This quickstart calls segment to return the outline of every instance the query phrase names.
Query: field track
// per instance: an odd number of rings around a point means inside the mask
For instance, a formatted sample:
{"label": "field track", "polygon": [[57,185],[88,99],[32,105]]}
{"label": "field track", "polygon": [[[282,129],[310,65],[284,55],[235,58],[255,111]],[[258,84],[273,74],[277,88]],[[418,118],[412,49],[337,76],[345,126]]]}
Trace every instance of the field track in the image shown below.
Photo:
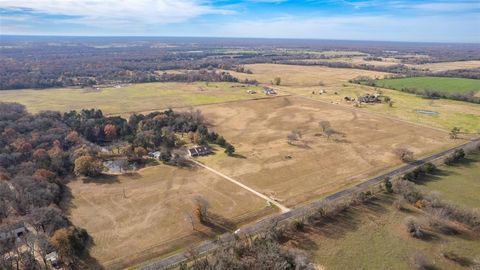
{"label": "field track", "polygon": [[189,159],[193,162],[199,166],[200,166],[214,173],[231,182],[247,190],[264,199],[270,203],[278,207],[282,212],[283,213],[290,211],[290,209],[281,204],[267,196],[249,187],[234,179],[230,177],[225,175],[222,173],[203,164],[193,159]]}
{"label": "field track", "polygon": [[[340,191],[287,212],[261,220],[255,223],[249,225],[241,229],[241,233],[249,235],[253,235],[260,232],[273,225],[286,223],[293,219],[300,218],[309,213],[318,209],[327,203],[335,201],[364,190],[380,183],[387,177],[395,177],[405,173],[416,167],[425,163],[433,161],[446,156],[458,149],[467,149],[475,147],[480,143],[480,138],[475,138],[466,143],[432,155],[401,167],[384,174],[377,176],[352,187]],[[142,270],[147,270],[170,269],[187,260],[186,253],[181,252],[145,266],[139,267]],[[215,250],[223,242],[233,241],[234,237],[232,234],[228,233],[219,237],[218,240],[209,240],[198,245],[193,249],[198,253],[197,257],[203,255],[207,254]]]}

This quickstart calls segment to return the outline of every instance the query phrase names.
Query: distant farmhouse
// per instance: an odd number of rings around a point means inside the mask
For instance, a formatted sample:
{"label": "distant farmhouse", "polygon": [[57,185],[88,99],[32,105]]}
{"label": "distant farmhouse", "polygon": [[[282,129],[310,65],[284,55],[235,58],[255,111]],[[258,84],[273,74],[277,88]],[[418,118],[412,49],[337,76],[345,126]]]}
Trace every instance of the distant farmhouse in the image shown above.
{"label": "distant farmhouse", "polygon": [[275,95],[277,94],[275,90],[271,88],[265,87],[264,86],[263,93],[266,95]]}
{"label": "distant farmhouse", "polygon": [[193,157],[198,156],[203,156],[208,155],[212,153],[212,151],[209,147],[205,146],[196,146],[198,147],[189,148],[187,151],[189,155],[189,156]]}

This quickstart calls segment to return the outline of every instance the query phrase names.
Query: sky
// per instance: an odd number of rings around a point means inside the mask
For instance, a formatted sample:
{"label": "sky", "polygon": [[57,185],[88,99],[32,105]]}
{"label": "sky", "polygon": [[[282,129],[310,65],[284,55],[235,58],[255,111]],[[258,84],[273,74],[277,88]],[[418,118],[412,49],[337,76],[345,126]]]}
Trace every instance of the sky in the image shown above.
{"label": "sky", "polygon": [[360,40],[448,42],[480,43],[480,0],[433,1],[396,0],[239,0],[106,0],[0,0],[0,35],[59,35],[82,36],[174,36],[229,37],[290,38]]}

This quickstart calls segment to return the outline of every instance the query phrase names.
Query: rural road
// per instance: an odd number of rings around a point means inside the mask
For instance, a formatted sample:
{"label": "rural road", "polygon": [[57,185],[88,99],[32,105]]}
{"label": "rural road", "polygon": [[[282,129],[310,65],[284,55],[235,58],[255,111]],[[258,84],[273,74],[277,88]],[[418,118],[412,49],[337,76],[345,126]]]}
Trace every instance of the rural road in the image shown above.
{"label": "rural road", "polygon": [[188,159],[190,160],[199,166],[204,168],[216,174],[233,183],[247,190],[264,199],[270,203],[278,207],[281,211],[283,213],[290,211],[290,209],[284,206],[273,199],[253,189],[234,179],[228,176],[227,176],[220,172],[201,163],[197,161],[192,158]]}
{"label": "rural road", "polygon": [[[292,219],[304,217],[304,215],[321,207],[327,203],[340,199],[380,183],[386,178],[399,176],[405,173],[419,165],[430,162],[450,154],[456,150],[461,148],[465,149],[470,147],[474,147],[480,143],[480,138],[472,139],[468,142],[459,146],[440,152],[417,161],[411,164],[407,164],[390,172],[377,176],[359,184],[299,207],[275,216],[271,216],[241,228],[241,233],[250,235],[258,233],[274,224],[282,224],[288,222]],[[187,260],[186,252],[181,252],[144,266],[138,268],[142,270],[148,270],[169,269]],[[205,241],[194,247],[198,256],[204,255],[215,250],[223,242],[234,240],[233,234],[227,233],[222,235],[216,240],[211,240]],[[216,172],[200,163],[195,163],[210,170]],[[234,180],[232,181],[239,182]]]}

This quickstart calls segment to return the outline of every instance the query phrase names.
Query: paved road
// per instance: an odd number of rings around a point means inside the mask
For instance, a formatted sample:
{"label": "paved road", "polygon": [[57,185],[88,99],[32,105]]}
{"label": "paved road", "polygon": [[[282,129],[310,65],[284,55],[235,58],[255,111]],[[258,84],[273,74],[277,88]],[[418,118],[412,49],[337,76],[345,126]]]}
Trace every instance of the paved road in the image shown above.
{"label": "paved road", "polygon": [[253,189],[234,179],[228,176],[224,175],[224,174],[197,161],[191,158],[190,160],[199,166],[200,166],[216,174],[233,183],[247,190],[264,199],[270,203],[278,207],[281,211],[283,213],[290,211],[290,209],[281,204],[267,196]]}
{"label": "paved road", "polygon": [[[480,143],[480,138],[476,138],[464,144],[438,153],[417,161],[411,164],[408,164],[389,172],[370,179],[357,185],[338,192],[318,200],[281,214],[269,217],[247,226],[241,229],[242,233],[249,234],[253,234],[258,233],[269,227],[273,224],[282,224],[288,222],[292,219],[302,217],[313,210],[318,209],[327,203],[343,198],[349,195],[354,194],[367,188],[378,184],[388,177],[394,177],[399,176],[420,165],[432,161],[450,154],[456,150],[462,148],[468,148]],[[181,252],[146,266],[140,267],[141,270],[152,270],[172,268],[182,262],[187,260],[185,253]],[[216,240],[210,240],[200,243],[195,249],[198,255],[203,255],[213,251],[218,247],[220,243],[233,240],[233,235],[228,233],[221,236]]]}

